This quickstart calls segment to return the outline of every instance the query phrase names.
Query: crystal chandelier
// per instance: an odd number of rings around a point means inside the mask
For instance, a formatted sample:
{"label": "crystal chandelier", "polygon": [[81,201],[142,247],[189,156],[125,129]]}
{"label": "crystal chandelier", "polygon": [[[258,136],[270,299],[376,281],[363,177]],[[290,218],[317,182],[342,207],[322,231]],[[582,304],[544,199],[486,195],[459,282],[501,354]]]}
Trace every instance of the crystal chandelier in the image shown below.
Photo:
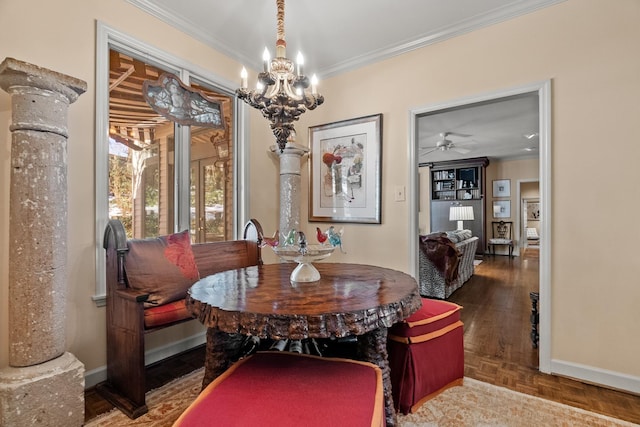
{"label": "crystal chandelier", "polygon": [[303,74],[303,58],[299,52],[296,66],[290,59],[286,58],[286,47],[284,27],[284,0],[276,0],[277,6],[277,27],[276,58],[269,59],[269,52],[266,48],[263,56],[264,68],[258,75],[258,80],[256,90],[247,90],[247,70],[243,67],[241,78],[241,87],[235,91],[237,96],[251,106],[261,111],[264,117],[270,121],[270,126],[275,136],[280,152],[283,152],[290,136],[295,133],[293,122],[299,119],[300,115],[308,109],[312,110],[323,103],[324,97],[317,93],[317,80],[315,75],[310,79]]}

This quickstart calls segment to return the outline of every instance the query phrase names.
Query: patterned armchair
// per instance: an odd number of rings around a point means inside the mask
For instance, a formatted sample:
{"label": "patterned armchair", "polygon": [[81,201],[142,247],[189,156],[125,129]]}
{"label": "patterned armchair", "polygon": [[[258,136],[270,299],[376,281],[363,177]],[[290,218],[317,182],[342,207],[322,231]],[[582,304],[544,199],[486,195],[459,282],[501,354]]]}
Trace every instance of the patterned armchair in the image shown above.
{"label": "patterned armchair", "polygon": [[434,233],[420,236],[419,245],[419,284],[420,294],[427,297],[445,299],[458,289],[473,275],[475,254],[479,240],[478,237],[472,236],[470,230],[460,230],[458,231]]}

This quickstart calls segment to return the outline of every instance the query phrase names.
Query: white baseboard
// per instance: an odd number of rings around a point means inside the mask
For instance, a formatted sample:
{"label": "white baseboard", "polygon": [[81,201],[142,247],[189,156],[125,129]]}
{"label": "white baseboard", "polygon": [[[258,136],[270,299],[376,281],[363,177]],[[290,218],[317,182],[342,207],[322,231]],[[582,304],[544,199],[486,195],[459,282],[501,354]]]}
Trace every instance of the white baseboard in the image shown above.
{"label": "white baseboard", "polygon": [[580,364],[556,360],[551,360],[551,372],[555,374],[572,378],[585,382],[636,394],[640,394],[640,377],[633,376]]}
{"label": "white baseboard", "polygon": [[[206,343],[206,331],[205,331],[184,339],[156,348],[145,353],[145,364],[148,365],[188,350],[195,347]],[[85,389],[92,387],[101,382],[105,381],[107,377],[107,365],[85,372]]]}

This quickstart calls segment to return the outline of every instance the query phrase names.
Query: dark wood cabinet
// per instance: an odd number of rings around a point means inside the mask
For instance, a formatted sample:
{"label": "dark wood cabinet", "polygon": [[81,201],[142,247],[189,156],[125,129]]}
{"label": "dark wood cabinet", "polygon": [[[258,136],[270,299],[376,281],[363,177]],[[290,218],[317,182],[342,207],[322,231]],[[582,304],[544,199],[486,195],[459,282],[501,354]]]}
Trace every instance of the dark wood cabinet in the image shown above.
{"label": "dark wood cabinet", "polygon": [[476,254],[482,254],[486,245],[485,215],[486,209],[485,196],[486,192],[485,171],[490,159],[484,157],[468,159],[420,164],[420,167],[430,167],[430,228],[431,232],[455,230],[457,226],[456,221],[449,221],[449,208],[454,205],[473,206],[474,221],[464,221],[464,228],[472,231],[473,235],[479,237],[479,242]]}

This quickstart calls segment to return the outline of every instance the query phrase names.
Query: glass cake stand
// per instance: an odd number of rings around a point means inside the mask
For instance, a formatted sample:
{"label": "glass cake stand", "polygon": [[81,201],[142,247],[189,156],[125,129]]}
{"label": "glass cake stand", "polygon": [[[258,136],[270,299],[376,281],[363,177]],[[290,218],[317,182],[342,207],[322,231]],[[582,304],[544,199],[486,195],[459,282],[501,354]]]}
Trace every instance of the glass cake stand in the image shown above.
{"label": "glass cake stand", "polygon": [[291,282],[313,282],[320,280],[320,274],[312,263],[329,257],[333,252],[335,247],[331,246],[317,245],[307,245],[304,254],[301,250],[299,245],[292,245],[288,246],[277,246],[272,248],[276,254],[282,259],[286,261],[293,261],[299,264],[292,272],[290,278]]}

